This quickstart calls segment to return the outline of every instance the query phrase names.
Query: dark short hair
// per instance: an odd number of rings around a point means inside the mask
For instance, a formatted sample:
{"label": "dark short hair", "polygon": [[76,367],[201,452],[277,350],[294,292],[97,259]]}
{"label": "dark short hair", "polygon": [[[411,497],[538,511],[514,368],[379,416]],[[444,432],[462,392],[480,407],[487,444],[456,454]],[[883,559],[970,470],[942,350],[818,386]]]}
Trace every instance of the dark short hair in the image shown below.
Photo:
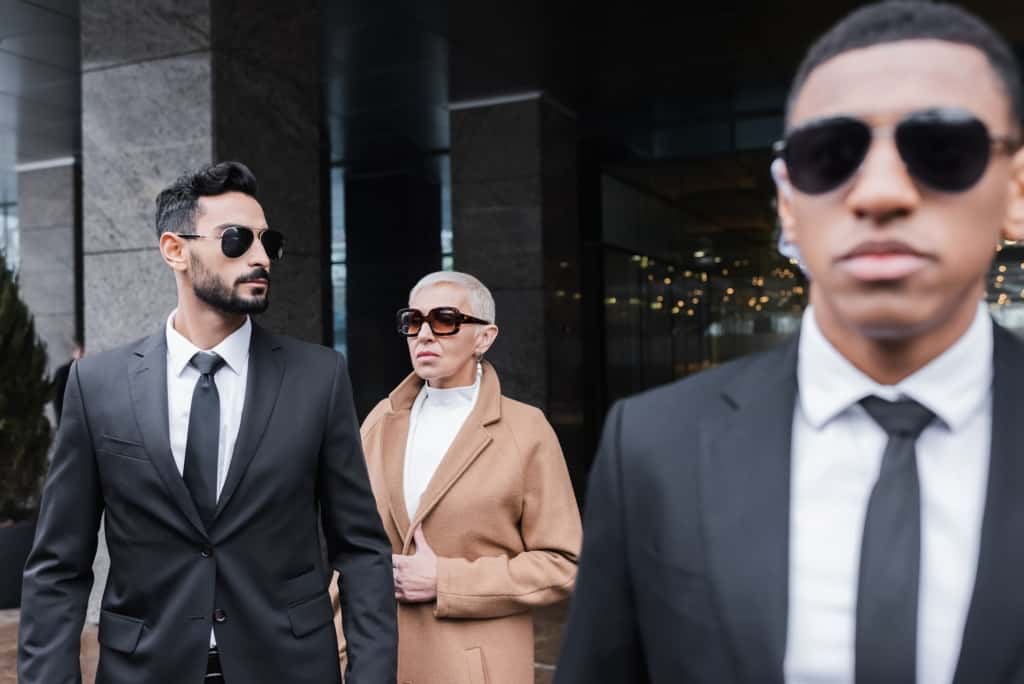
{"label": "dark short hair", "polygon": [[227,161],[205,166],[193,172],[181,176],[159,193],[156,199],[156,230],[158,236],[165,232],[180,233],[191,233],[195,231],[199,197],[220,195],[230,192],[240,192],[255,198],[257,190],[257,182],[254,175],[246,165],[236,161]]}
{"label": "dark short hair", "polygon": [[956,5],[915,0],[890,0],[858,8],[837,23],[811,46],[799,68],[790,91],[787,107],[787,122],[797,98],[811,73],[825,62],[845,52],[886,43],[908,40],[940,40],[974,47],[986,56],[994,72],[1003,85],[1014,121],[1017,126],[1024,117],[1024,96],[1022,92],[1021,71],[1017,58],[1006,40],[982,20]]}

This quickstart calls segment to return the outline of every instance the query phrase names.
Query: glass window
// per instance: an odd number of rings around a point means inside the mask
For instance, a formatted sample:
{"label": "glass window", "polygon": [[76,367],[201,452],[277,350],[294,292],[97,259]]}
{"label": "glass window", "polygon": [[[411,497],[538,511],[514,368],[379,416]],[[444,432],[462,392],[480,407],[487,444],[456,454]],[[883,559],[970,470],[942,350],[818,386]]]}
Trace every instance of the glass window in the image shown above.
{"label": "glass window", "polygon": [[440,158],[441,184],[441,242],[442,270],[454,270],[454,263],[453,234],[451,209],[452,205],[452,199],[450,165],[450,154],[445,153]]}
{"label": "glass window", "polygon": [[16,203],[9,202],[0,204],[0,251],[5,257],[8,266],[12,271],[17,271],[19,260],[19,241],[18,222],[16,210]]}
{"label": "glass window", "polygon": [[344,167],[336,166],[331,169],[331,270],[334,340],[334,348],[347,356],[346,264],[345,198],[344,177]]}
{"label": "glass window", "polygon": [[1008,242],[1000,246],[989,273],[986,298],[993,317],[1001,324],[1020,334],[1024,334],[1024,244]]}

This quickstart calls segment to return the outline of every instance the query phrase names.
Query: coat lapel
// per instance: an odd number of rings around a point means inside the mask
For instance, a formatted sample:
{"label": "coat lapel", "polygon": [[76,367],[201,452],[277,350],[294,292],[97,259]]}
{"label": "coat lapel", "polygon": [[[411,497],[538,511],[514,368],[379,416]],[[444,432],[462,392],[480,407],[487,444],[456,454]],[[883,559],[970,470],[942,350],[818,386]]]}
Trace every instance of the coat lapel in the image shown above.
{"label": "coat lapel", "polygon": [[[409,530],[414,530],[438,504],[459,478],[472,464],[492,440],[492,437],[482,424],[474,422],[472,413],[462,427],[431,479],[420,500],[420,504]],[[403,553],[409,553],[412,536],[411,531],[403,540]]]}
{"label": "coat lapel", "polygon": [[[501,419],[502,388],[494,368],[484,361],[479,393],[476,398],[476,404],[438,466],[420,500],[420,506],[413,519],[402,532],[402,553],[409,553],[416,528],[440,502],[452,487],[480,455],[493,438],[485,427]],[[406,440],[402,438],[401,443],[392,447],[393,452],[385,452],[390,456],[399,456],[388,460],[398,464],[397,485],[389,488],[397,497],[402,513],[406,510],[401,472],[406,461]],[[408,412],[404,421],[404,434],[408,435],[409,417]],[[392,498],[392,512],[396,508]],[[395,477],[390,477],[389,482],[394,481]]]}
{"label": "coat lapel", "polygon": [[1000,326],[994,325],[994,374],[992,396],[992,428],[989,473],[976,578],[955,679],[956,684],[1007,681],[1015,666],[1019,667],[1024,645],[1024,594],[1019,589],[1024,573],[1024,462],[1019,455],[1024,438],[1024,344]]}
{"label": "coat lapel", "polygon": [[742,676],[740,680],[782,684],[787,629],[789,552],[790,455],[792,427],[797,390],[796,368],[798,340],[796,336],[785,345],[751,361],[743,377],[722,391],[724,418],[702,430],[701,478],[709,570]]}
{"label": "coat lapel", "polygon": [[205,537],[207,533],[191,496],[175,463],[169,440],[169,424],[167,374],[167,352],[165,332],[162,328],[158,333],[144,340],[134,353],[137,358],[133,368],[129,369],[129,386],[135,418],[147,452],[152,462],[173,500],[196,530]]}
{"label": "coat lapel", "polygon": [[393,522],[404,545],[405,541],[409,536],[410,522],[404,497],[404,471],[405,455],[410,419],[410,411],[407,407],[385,415],[380,428],[383,465],[389,508]]}
{"label": "coat lapel", "polygon": [[227,476],[219,498],[215,518],[221,514],[235,492],[262,440],[277,401],[285,368],[281,346],[272,335],[254,323],[253,327],[245,396],[239,431]]}

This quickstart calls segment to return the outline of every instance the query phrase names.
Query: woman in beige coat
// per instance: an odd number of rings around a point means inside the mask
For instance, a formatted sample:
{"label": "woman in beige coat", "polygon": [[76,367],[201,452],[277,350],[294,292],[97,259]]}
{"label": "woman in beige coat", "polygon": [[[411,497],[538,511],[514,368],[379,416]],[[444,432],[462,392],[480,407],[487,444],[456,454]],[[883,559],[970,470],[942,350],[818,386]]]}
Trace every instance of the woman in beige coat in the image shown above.
{"label": "woman in beige coat", "polygon": [[566,599],[573,587],[582,534],[578,509],[557,437],[540,410],[502,396],[496,370],[481,359],[497,337],[492,295],[477,279],[461,273],[441,272],[424,277],[411,292],[409,307],[398,312],[399,332],[407,337],[413,373],[371,411],[361,431],[371,482],[381,517],[393,545],[394,582],[399,614],[399,684],[532,684],[534,647],[531,609]]}

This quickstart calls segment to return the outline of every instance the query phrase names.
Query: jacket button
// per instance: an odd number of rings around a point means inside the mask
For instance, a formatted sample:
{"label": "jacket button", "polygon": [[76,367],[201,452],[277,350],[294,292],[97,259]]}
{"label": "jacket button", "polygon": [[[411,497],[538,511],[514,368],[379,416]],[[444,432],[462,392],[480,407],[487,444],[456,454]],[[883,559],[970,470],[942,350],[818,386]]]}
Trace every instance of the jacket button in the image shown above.
{"label": "jacket button", "polygon": [[212,556],[213,552],[213,548],[208,545],[204,545],[201,551],[201,556],[204,558],[208,558]]}
{"label": "jacket button", "polygon": [[227,619],[227,615],[224,610],[217,608],[213,613],[213,618],[214,622],[219,623],[224,623]]}

